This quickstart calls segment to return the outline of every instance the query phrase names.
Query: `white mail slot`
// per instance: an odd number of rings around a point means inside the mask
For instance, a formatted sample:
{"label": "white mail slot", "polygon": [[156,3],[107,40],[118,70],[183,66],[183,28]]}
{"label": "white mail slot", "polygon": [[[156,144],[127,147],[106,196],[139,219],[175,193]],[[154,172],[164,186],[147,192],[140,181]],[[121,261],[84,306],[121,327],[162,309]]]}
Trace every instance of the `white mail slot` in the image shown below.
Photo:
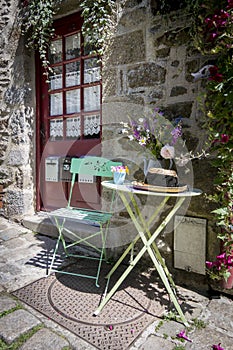
{"label": "white mail slot", "polygon": [[58,182],[59,178],[59,158],[61,157],[52,156],[54,157],[50,156],[52,157],[47,157],[45,160],[45,181],[54,182]]}

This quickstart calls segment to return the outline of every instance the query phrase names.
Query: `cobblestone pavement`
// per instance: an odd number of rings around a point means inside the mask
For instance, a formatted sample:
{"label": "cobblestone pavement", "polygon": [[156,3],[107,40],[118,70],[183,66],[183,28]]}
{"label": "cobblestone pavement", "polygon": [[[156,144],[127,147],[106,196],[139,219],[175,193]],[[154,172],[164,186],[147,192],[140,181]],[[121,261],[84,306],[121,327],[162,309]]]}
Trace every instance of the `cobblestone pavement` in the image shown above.
{"label": "cobblestone pavement", "polygon": [[[42,240],[38,236],[18,224],[11,222],[0,216],[0,350],[18,349],[23,350],[94,350],[95,348],[75,335],[15,298],[9,293],[45,276],[45,269],[25,263],[41,251]],[[192,315],[186,314],[187,318],[192,321],[190,329],[185,330],[183,325],[169,319],[156,319],[141,335],[130,348],[130,350],[180,350],[184,349],[193,350],[211,350],[213,345],[221,343],[221,347],[225,350],[233,350],[233,300],[224,296],[210,300],[206,297],[184,288],[178,287],[179,292],[183,299],[192,306]],[[177,338],[177,334],[184,330],[191,341],[182,342]],[[51,239],[45,236],[49,245]]]}

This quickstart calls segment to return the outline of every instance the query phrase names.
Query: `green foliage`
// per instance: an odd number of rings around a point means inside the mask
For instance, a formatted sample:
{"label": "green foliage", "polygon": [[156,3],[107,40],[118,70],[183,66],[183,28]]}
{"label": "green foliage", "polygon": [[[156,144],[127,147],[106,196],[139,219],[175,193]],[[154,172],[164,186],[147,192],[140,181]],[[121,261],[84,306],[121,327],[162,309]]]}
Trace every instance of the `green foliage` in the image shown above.
{"label": "green foliage", "polygon": [[49,62],[47,58],[47,51],[50,41],[54,34],[53,19],[55,14],[59,9],[58,5],[63,1],[61,0],[32,0],[24,2],[21,12],[22,24],[22,34],[28,33],[27,44],[30,49],[38,50],[41,61],[46,73],[48,74],[49,66]]}
{"label": "green foliage", "polygon": [[4,311],[1,313],[0,314],[0,318],[13,312],[17,310],[21,309],[23,308],[19,305],[17,305],[17,306],[9,310]]}
{"label": "green foliage", "polygon": [[206,328],[206,323],[204,321],[197,318],[195,318],[191,320],[192,327],[190,328],[193,328],[194,326],[194,328],[199,330],[202,329]]}
{"label": "green foliage", "polygon": [[155,332],[159,331],[159,330],[163,325],[163,321],[159,321],[158,325],[155,327]]}
{"label": "green foliage", "polygon": [[80,5],[82,9],[82,16],[84,20],[82,28],[82,32],[85,38],[85,43],[89,46],[93,48],[93,53],[97,54],[101,56],[104,54],[104,49],[108,41],[111,37],[111,33],[113,32],[114,22],[114,15],[116,12],[116,5],[114,1],[108,0],[83,0]]}
{"label": "green foliage", "polygon": [[163,315],[165,316],[163,316],[165,320],[172,320],[177,321],[179,320],[179,316],[178,316],[176,311],[171,310],[169,311],[168,312]]}
{"label": "green foliage", "polygon": [[172,349],[175,350],[185,350],[185,346],[181,345],[177,345]]}

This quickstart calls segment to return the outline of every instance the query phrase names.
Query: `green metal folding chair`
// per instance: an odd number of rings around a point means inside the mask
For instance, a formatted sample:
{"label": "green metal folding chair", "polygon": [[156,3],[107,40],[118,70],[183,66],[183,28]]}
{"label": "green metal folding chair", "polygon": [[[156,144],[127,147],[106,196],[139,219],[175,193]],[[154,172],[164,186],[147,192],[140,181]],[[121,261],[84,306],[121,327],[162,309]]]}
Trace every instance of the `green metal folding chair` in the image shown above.
{"label": "green metal folding chair", "polygon": [[[110,221],[113,214],[112,210],[113,196],[109,212],[73,207],[71,206],[71,202],[74,185],[78,176],[83,175],[89,175],[101,177],[114,177],[110,167],[114,166],[123,165],[119,162],[114,162],[101,157],[91,157],[77,158],[73,158],[71,162],[71,167],[72,179],[67,207],[55,210],[49,213],[49,216],[54,219],[54,221],[58,230],[58,237],[52,258],[48,273],[49,276],[52,270],[60,273],[67,274],[94,279],[96,286],[99,286],[98,282],[102,261],[106,259],[106,253],[105,244]],[[95,275],[90,275],[67,271],[65,268],[61,269],[55,269],[54,265],[60,242],[62,243],[64,251],[66,257],[73,257],[98,260],[97,271]],[[79,233],[72,231],[67,224],[68,221],[73,221],[85,224],[86,228],[90,228],[90,234],[82,239]],[[79,244],[83,244],[94,249],[98,256],[96,256],[73,254],[69,249]],[[95,245],[90,241],[97,236],[101,236],[101,247]],[[93,233],[93,226],[98,229]]]}

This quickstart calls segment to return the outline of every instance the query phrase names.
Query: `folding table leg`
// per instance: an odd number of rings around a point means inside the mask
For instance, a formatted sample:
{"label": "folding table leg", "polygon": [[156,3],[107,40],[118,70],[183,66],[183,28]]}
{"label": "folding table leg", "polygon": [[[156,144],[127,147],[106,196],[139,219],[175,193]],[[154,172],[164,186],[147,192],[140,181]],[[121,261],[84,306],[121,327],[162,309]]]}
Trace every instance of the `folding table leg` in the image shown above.
{"label": "folding table leg", "polygon": [[[120,197],[125,205],[130,216],[135,225],[144,244],[143,248],[140,251],[134,259],[131,264],[124,272],[107,295],[104,298],[97,309],[95,310],[94,315],[98,315],[106,304],[117,290],[121,284],[131,271],[147,250],[149,254],[155,267],[158,272],[161,279],[170,297],[173,302],[176,309],[183,323],[184,323],[187,327],[188,323],[183,313],[175,295],[169,283],[168,277],[170,280],[171,276],[165,264],[165,270],[163,267],[163,262],[162,258],[160,254],[158,255],[160,262],[156,259],[156,251],[154,253],[151,247],[152,244],[155,244],[154,241],[159,234],[172,218],[176,212],[180,207],[185,199],[181,197],[179,200],[156,230],[152,235],[147,227],[148,241],[146,238],[141,226],[138,222],[132,210],[129,205],[127,200],[124,194],[120,192]],[[110,276],[116,269],[119,265],[122,260],[122,257],[126,255],[130,250],[132,246],[132,242],[125,252],[110,272]],[[170,284],[175,285],[172,279],[171,279],[173,283]]]}
{"label": "folding table leg", "polygon": [[188,326],[188,323],[177,300],[176,296],[173,291],[169,283],[168,279],[164,270],[160,263],[157,261],[156,257],[153,252],[153,251],[144,234],[142,233],[141,232],[141,237],[143,242],[146,247],[146,251],[147,250],[156,269],[170,297],[170,298],[174,304],[175,307],[181,319],[185,326]]}

